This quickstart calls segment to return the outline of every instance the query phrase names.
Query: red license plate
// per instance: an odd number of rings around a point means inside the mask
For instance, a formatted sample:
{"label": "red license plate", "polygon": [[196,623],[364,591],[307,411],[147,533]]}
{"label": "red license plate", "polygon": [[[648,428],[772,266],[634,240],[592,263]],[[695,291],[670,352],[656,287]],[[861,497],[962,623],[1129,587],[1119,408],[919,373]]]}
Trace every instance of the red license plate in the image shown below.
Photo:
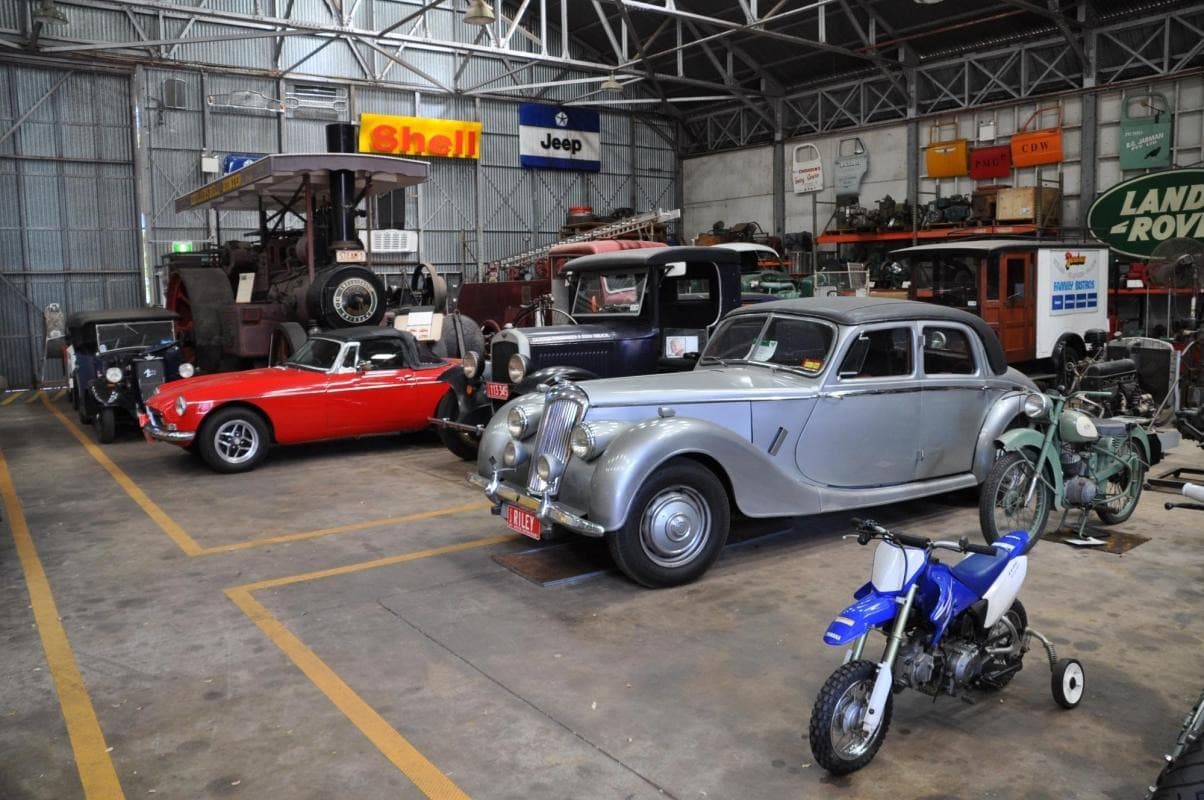
{"label": "red license plate", "polygon": [[514,531],[537,540],[541,538],[541,522],[537,516],[521,508],[505,503],[505,520],[508,527]]}
{"label": "red license plate", "polygon": [[491,399],[504,401],[509,399],[510,391],[510,385],[506,383],[486,382],[485,388],[487,397]]}

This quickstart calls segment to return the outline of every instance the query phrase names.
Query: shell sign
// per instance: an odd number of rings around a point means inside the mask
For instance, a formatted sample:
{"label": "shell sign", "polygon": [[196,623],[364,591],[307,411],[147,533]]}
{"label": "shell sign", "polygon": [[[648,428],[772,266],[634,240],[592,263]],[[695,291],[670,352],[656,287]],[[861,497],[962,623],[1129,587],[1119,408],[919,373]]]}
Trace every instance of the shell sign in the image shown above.
{"label": "shell sign", "polygon": [[362,113],[360,117],[359,150],[364,153],[406,156],[418,156],[479,159],[483,124],[479,122]]}
{"label": "shell sign", "polygon": [[1204,169],[1178,169],[1148,174],[1120,183],[1098,197],[1088,211],[1088,226],[1092,236],[1117,252],[1140,258],[1149,257],[1157,245],[1171,238],[1191,238],[1204,240]]}

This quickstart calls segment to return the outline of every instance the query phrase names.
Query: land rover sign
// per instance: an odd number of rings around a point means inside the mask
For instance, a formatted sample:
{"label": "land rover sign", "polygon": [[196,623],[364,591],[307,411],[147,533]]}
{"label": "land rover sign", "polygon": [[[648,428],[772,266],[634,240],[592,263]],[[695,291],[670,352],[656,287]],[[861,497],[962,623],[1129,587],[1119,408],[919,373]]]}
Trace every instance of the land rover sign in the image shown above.
{"label": "land rover sign", "polygon": [[1158,244],[1171,238],[1192,238],[1204,240],[1204,169],[1179,169],[1147,174],[1121,183],[1099,196],[1088,211],[1088,226],[1092,236],[1117,252],[1137,257],[1149,257]]}

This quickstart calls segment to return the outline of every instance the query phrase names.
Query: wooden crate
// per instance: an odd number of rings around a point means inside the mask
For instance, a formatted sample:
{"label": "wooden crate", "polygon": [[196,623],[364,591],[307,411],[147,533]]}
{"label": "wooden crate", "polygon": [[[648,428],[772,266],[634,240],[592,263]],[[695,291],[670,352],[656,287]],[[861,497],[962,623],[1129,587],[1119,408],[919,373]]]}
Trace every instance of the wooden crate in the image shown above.
{"label": "wooden crate", "polygon": [[1052,187],[1015,187],[999,190],[996,196],[996,220],[1000,222],[1020,222],[1039,223],[1043,225],[1056,225],[1060,220],[1061,203],[1059,190]]}

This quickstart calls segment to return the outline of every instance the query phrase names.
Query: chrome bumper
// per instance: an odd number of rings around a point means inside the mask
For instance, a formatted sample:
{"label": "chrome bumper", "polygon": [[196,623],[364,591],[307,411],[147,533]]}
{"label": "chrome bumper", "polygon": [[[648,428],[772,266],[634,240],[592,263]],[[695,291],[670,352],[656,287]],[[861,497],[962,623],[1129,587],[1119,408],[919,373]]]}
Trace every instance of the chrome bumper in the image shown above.
{"label": "chrome bumper", "polygon": [[542,521],[557,524],[579,534],[591,537],[602,537],[606,531],[599,525],[569,511],[559,504],[546,498],[540,499],[521,492],[501,482],[499,472],[490,479],[475,473],[470,473],[467,477],[468,482],[482,489],[495,506],[500,506],[503,500],[533,513]]}
{"label": "chrome bumper", "polygon": [[178,444],[186,444],[192,442],[195,437],[195,432],[174,431],[170,431],[152,424],[147,424],[142,427],[143,432],[146,436],[157,440]]}

